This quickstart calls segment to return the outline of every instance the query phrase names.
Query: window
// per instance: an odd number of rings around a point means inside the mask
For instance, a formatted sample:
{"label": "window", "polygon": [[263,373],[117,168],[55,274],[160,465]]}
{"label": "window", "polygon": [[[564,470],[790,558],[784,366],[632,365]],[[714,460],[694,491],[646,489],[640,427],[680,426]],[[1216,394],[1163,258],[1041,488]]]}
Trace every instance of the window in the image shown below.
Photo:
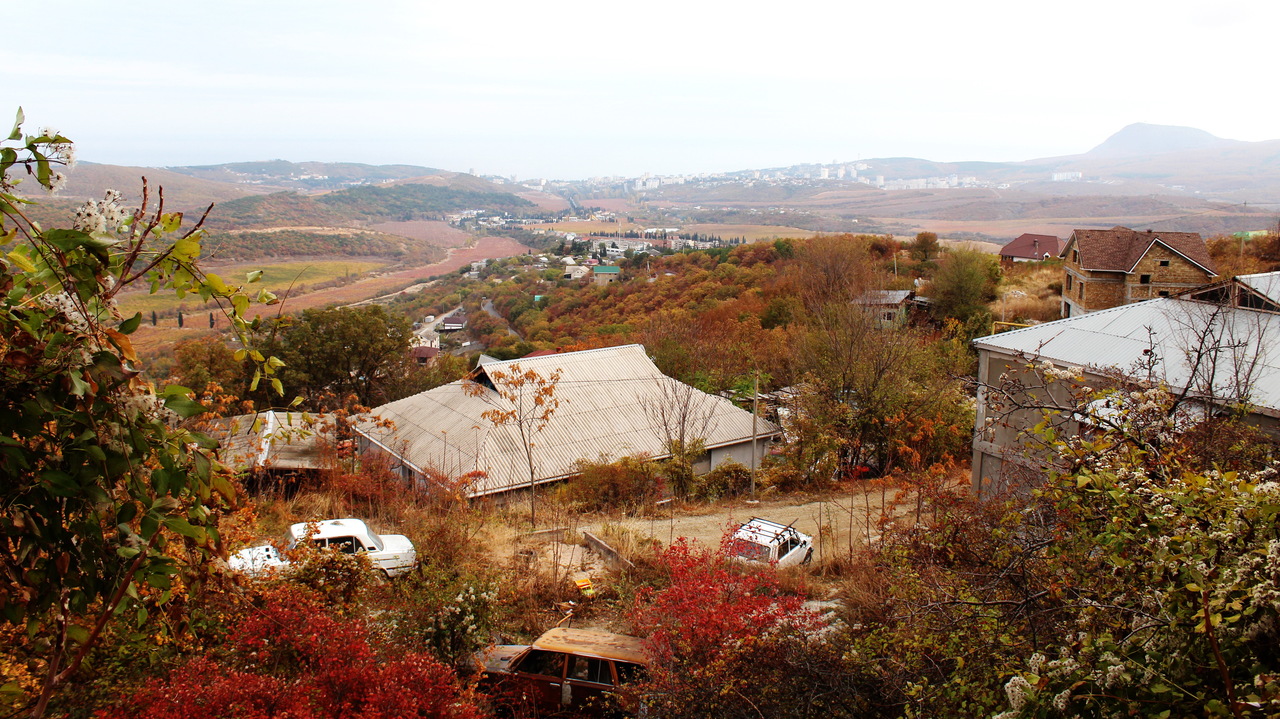
{"label": "window", "polygon": [[1151,280],[1151,275],[1147,274],[1142,274],[1140,276],[1139,283],[1145,285],[1150,284]]}
{"label": "window", "polygon": [[798,544],[798,540],[794,538],[789,538],[782,541],[778,551],[778,559],[782,559],[792,551]]}
{"label": "window", "polygon": [[328,540],[328,547],[346,554],[352,554],[364,549],[362,544],[354,537],[333,537]]}
{"label": "window", "polygon": [[730,544],[730,551],[732,555],[749,560],[764,562],[770,561],[770,548],[765,545],[747,540],[739,539],[734,538]]}
{"label": "window", "polygon": [[568,677],[574,679],[587,682],[609,685],[613,683],[611,674],[607,661],[600,659],[577,656],[571,658],[572,663],[569,669]]}
{"label": "window", "polygon": [[1073,276],[1067,273],[1065,283],[1065,289],[1069,291],[1072,289],[1073,280]]}
{"label": "window", "polygon": [[626,662],[615,662],[615,667],[619,684],[625,684],[642,679],[646,669],[642,665]]}
{"label": "window", "polygon": [[1169,297],[1170,293],[1167,291],[1159,291],[1158,294],[1161,297]]}
{"label": "window", "polygon": [[1078,250],[1073,250],[1072,257],[1072,262],[1078,264],[1079,262],[1079,255]]}
{"label": "window", "polygon": [[1166,260],[1160,260],[1158,264],[1161,267],[1169,267],[1170,265],[1170,260],[1164,259]]}
{"label": "window", "polygon": [[1077,295],[1078,299],[1083,299],[1083,294],[1084,284],[1082,283],[1077,285]]}
{"label": "window", "polygon": [[530,651],[518,667],[519,672],[559,678],[562,674],[566,655],[562,653],[536,649]]}

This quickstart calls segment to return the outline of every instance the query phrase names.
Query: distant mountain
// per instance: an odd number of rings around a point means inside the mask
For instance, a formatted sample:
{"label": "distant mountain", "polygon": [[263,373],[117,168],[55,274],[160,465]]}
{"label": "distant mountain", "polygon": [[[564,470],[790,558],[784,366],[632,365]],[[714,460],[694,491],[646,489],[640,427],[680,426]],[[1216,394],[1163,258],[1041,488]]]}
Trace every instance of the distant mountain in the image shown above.
{"label": "distant mountain", "polygon": [[208,226],[215,229],[237,229],[302,226],[349,227],[385,221],[406,221],[438,218],[447,213],[474,209],[517,213],[535,208],[533,203],[510,193],[499,191],[492,185],[471,190],[474,183],[406,183],[353,187],[322,194],[312,195],[288,191],[246,197],[221,204],[209,218]]}
{"label": "distant mountain", "polygon": [[[1280,205],[1280,140],[1247,142],[1220,138],[1195,128],[1138,123],[1126,126],[1086,153],[1005,163],[971,161],[946,163],[907,157],[873,158],[843,165],[858,167],[859,178],[884,178],[887,187],[902,186],[900,181],[927,180],[926,188],[956,186],[1014,189],[1049,196],[1101,195],[1106,196],[1171,195],[1237,203]],[[817,180],[824,166],[810,164],[764,170],[742,170],[731,175],[812,179],[815,187],[830,180]]]}
{"label": "distant mountain", "polygon": [[167,207],[188,211],[205,207],[214,202],[218,203],[262,192],[263,188],[244,187],[195,177],[160,168],[134,167],[81,162],[65,172],[68,178],[67,186],[57,196],[62,199],[81,202],[89,199],[100,200],[107,189],[115,189],[123,194],[126,205],[139,203],[143,178],[147,178],[155,202],[159,188],[163,188]]}
{"label": "distant mountain", "polygon": [[429,167],[409,165],[370,165],[358,163],[306,162],[298,163],[282,160],[227,163],[215,165],[168,167],[169,171],[210,181],[239,185],[260,186],[259,192],[275,189],[290,189],[308,191],[319,191],[443,174],[456,174]]}
{"label": "distant mountain", "polygon": [[1085,154],[1089,157],[1114,157],[1151,155],[1243,144],[1238,141],[1222,139],[1202,130],[1188,127],[1156,125],[1144,123],[1135,123],[1125,127]]}

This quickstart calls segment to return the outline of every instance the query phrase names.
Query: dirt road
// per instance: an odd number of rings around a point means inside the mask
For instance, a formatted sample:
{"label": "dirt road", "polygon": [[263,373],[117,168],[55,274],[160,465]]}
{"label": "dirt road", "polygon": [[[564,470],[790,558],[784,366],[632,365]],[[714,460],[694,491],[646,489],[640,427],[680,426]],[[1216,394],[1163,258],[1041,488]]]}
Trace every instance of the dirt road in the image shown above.
{"label": "dirt road", "polygon": [[[878,538],[876,525],[881,509],[881,492],[834,495],[818,501],[810,497],[764,499],[754,505],[741,500],[730,503],[723,503],[705,512],[687,513],[677,509],[673,518],[660,507],[657,517],[626,519],[611,524],[622,527],[635,535],[655,538],[664,544],[676,538],[686,537],[708,547],[718,546],[725,534],[756,515],[783,524],[793,524],[796,529],[815,538],[815,561],[836,553],[845,553],[866,543],[868,534],[874,539]],[[894,490],[890,489],[886,495],[894,516],[900,521],[909,520],[910,500],[905,500],[896,506],[892,504]],[[605,528],[594,524],[587,530],[597,534]],[[853,506],[852,518],[850,512],[851,501]]]}

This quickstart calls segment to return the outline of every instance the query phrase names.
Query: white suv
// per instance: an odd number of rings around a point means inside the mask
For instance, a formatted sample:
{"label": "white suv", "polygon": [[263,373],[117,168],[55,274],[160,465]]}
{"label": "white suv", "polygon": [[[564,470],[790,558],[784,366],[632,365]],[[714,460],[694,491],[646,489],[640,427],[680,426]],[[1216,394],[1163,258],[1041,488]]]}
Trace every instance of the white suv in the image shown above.
{"label": "white suv", "polygon": [[[311,541],[317,548],[330,549],[349,554],[366,553],[374,567],[390,578],[411,571],[417,564],[416,551],[411,541],[403,535],[378,535],[371,532],[362,520],[351,518],[293,524],[289,529],[288,544],[291,549],[302,541]],[[261,573],[271,568],[286,566],[288,561],[271,545],[246,548],[236,553],[228,560],[228,565],[234,570],[253,575]]]}
{"label": "white suv", "polygon": [[734,533],[729,545],[729,552],[732,557],[741,561],[761,563],[772,563],[782,567],[808,563],[812,559],[813,545],[812,537],[800,532],[793,527],[757,517],[741,525]]}

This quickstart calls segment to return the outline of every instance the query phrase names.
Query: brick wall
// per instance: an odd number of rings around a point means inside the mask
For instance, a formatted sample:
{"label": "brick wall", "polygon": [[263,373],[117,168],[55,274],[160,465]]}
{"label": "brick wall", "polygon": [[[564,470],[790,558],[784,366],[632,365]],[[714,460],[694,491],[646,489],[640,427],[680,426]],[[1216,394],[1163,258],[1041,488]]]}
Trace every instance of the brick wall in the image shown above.
{"label": "brick wall", "polygon": [[[1095,311],[1130,303],[1170,295],[1211,282],[1213,278],[1210,274],[1157,242],[1142,258],[1131,273],[1090,271],[1081,269],[1073,251],[1068,251],[1064,264],[1064,316],[1067,303],[1073,307],[1072,314]],[[1145,274],[1148,282],[1141,282]]]}

